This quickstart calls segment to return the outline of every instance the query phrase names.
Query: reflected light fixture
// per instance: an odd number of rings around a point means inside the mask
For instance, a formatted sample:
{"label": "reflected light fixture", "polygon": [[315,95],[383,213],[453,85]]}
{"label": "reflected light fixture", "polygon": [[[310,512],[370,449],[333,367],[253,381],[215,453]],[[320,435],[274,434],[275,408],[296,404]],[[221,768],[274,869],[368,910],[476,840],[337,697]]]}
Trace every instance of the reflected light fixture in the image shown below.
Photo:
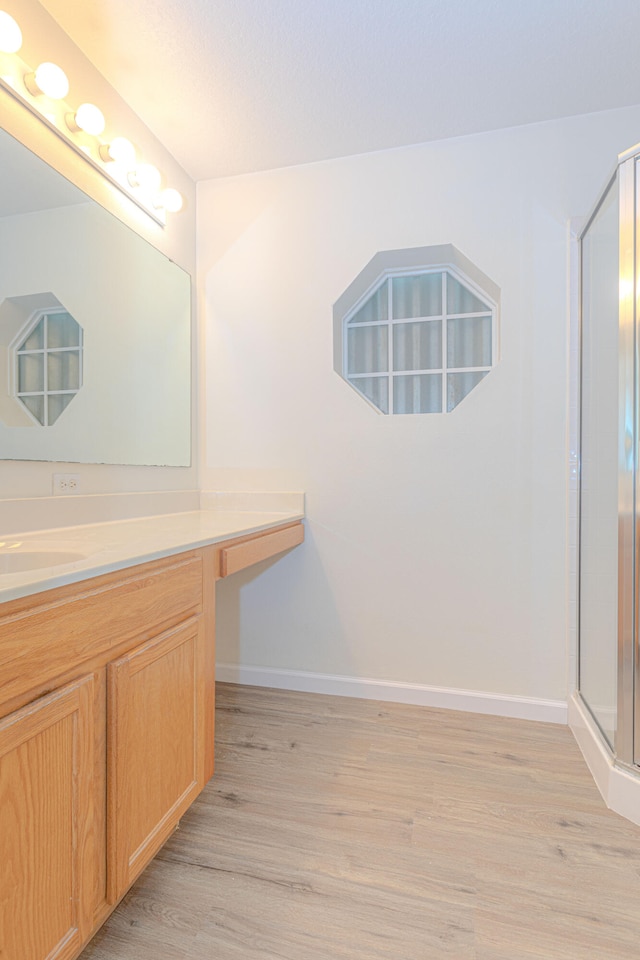
{"label": "reflected light fixture", "polygon": [[101,144],[99,148],[99,154],[102,160],[106,162],[114,162],[128,168],[134,168],[136,160],[136,153],[134,145],[124,137],[115,137],[109,144]]}
{"label": "reflected light fixture", "polygon": [[0,51],[6,53],[16,53],[22,47],[22,34],[20,28],[15,20],[6,12],[0,10]]}
{"label": "reflected light fixture", "polygon": [[97,106],[90,103],[82,103],[75,113],[67,113],[65,118],[67,126],[74,132],[83,131],[94,136],[98,136],[104,131],[106,123],[104,116]]}
{"label": "reflected light fixture", "polygon": [[60,100],[65,98],[69,91],[69,82],[65,73],[59,66],[50,62],[45,62],[40,64],[34,72],[25,75],[24,82],[27,89],[34,96],[44,94],[51,99]]}
{"label": "reflected light fixture", "polygon": [[160,188],[161,182],[161,175],[158,169],[150,164],[144,163],[138,165],[128,176],[129,183],[133,186],[138,186],[150,192],[156,191]]}
{"label": "reflected light fixture", "polygon": [[622,301],[629,298],[633,295],[633,286],[634,288],[633,280],[629,278],[621,278],[619,281],[619,299]]}

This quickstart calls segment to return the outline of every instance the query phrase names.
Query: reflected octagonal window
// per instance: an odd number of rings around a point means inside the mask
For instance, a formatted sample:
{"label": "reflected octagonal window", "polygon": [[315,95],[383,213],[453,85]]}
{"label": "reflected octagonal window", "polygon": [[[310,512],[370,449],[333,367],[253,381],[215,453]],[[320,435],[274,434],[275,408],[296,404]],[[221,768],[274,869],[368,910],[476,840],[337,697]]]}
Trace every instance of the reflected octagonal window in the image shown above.
{"label": "reflected octagonal window", "polygon": [[61,306],[36,311],[15,340],[14,355],[15,362],[14,383],[14,395],[36,422],[44,426],[50,426],[54,424],[79,391],[82,384],[82,349],[83,335],[82,326]]}

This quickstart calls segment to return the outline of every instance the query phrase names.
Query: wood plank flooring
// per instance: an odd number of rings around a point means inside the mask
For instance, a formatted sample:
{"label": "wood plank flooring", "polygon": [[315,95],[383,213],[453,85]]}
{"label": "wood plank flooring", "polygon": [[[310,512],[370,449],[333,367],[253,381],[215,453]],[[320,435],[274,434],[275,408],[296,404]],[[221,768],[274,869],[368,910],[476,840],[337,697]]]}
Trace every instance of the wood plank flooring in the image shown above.
{"label": "wood plank flooring", "polygon": [[81,960],[429,960],[635,960],[640,957],[640,829],[606,809],[567,727],[401,705],[219,684],[217,692],[216,774],[177,831],[84,952]]}

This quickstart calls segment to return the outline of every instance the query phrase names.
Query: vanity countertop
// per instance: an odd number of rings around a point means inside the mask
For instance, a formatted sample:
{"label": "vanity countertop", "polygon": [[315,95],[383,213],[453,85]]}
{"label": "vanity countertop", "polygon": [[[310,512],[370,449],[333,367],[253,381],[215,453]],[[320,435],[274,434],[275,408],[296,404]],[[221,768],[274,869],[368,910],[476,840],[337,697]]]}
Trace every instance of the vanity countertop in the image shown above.
{"label": "vanity countertop", "polygon": [[226,540],[259,532],[303,519],[300,512],[272,512],[217,510],[196,510],[186,512],[28,532],[23,534],[12,534],[0,539],[0,571],[4,557],[22,553],[26,564],[44,554],[58,555],[62,561],[74,556],[71,561],[11,572],[0,572],[0,602],[16,599],[135,565]]}

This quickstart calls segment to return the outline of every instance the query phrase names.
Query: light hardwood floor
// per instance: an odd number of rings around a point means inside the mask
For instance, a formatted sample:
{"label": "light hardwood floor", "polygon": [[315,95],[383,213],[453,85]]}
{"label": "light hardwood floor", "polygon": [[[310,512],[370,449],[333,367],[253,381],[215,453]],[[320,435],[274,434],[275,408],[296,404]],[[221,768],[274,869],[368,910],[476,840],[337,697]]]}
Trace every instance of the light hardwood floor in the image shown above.
{"label": "light hardwood floor", "polygon": [[217,709],[216,774],[173,836],[82,955],[82,960],[487,960],[636,960],[640,955],[640,829],[606,809],[567,727],[392,704],[219,684]]}

